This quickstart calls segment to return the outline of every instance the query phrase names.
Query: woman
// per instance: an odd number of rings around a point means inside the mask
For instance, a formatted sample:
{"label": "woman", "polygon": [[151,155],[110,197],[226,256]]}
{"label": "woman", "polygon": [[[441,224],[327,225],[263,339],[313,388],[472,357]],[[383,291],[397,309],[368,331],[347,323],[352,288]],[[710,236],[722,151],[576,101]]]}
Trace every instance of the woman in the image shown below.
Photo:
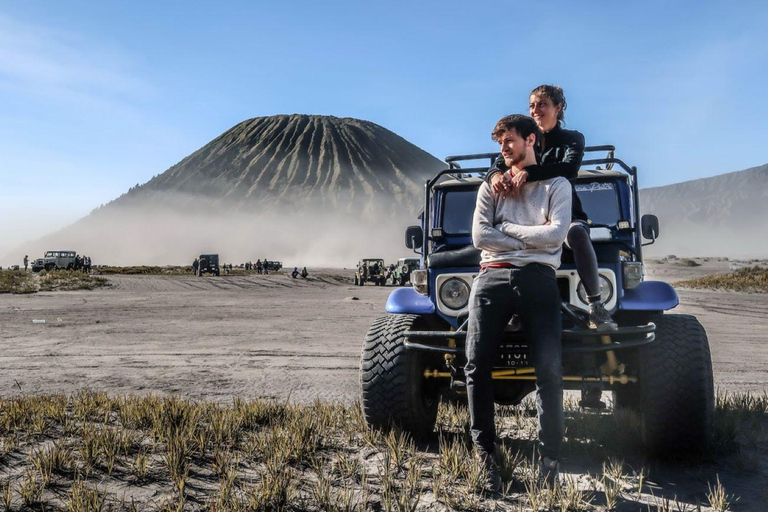
{"label": "woman", "polygon": [[[542,133],[537,145],[537,164],[518,169],[506,169],[503,158],[499,157],[487,174],[486,178],[495,193],[514,196],[524,183],[546,180],[561,176],[574,183],[584,155],[584,137],[579,131],[563,129],[564,115],[567,104],[562,88],[551,85],[542,85],[532,91],[529,98],[529,113],[536,122]],[[572,250],[577,270],[588,294],[589,310],[589,319],[591,326],[599,331],[612,331],[617,329],[617,325],[612,319],[600,300],[600,292],[597,259],[589,234],[589,221],[578,196],[573,189],[572,220],[566,239],[566,245]]]}

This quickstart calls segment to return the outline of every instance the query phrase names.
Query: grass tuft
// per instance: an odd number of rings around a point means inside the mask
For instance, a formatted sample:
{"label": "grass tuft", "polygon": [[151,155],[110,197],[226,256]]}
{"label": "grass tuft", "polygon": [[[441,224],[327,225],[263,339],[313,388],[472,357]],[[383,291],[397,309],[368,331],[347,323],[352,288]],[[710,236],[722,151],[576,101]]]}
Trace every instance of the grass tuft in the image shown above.
{"label": "grass tuft", "polygon": [[698,278],[674,283],[674,285],[686,288],[705,289],[717,289],[728,290],[747,293],[768,293],[768,268],[755,266],[742,268],[726,274],[705,276]]}

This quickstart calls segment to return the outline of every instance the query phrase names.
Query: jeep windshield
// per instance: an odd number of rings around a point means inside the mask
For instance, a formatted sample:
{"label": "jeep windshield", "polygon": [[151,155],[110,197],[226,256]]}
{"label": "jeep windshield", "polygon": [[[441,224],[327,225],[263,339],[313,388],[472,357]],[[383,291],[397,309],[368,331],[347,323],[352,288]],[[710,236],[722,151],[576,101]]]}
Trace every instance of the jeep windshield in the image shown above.
{"label": "jeep windshield", "polygon": [[616,182],[604,182],[578,183],[575,185],[575,189],[581,201],[584,210],[594,224],[601,224],[614,227],[621,218],[620,213],[619,201]]}
{"label": "jeep windshield", "polygon": [[[615,226],[621,218],[617,187],[615,182],[592,182],[590,183],[576,183],[575,188],[584,209],[593,223]],[[473,214],[475,206],[477,193],[477,189],[462,189],[464,190],[445,191],[442,210],[442,229],[446,235],[471,235]]]}
{"label": "jeep windshield", "polygon": [[448,235],[471,235],[472,227],[472,219],[475,207],[477,193],[477,189],[462,189],[464,190],[447,191],[444,196],[443,205],[442,230]]}

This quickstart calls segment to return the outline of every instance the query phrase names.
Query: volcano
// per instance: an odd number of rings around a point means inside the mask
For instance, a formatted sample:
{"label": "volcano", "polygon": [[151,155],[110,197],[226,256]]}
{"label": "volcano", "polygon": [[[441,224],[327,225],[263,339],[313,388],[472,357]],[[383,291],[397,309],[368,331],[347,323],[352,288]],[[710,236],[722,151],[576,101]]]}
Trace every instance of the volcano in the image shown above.
{"label": "volcano", "polygon": [[254,118],[241,122],[151,180],[137,186],[64,229],[16,250],[32,255],[63,246],[93,257],[94,263],[121,265],[190,263],[197,253],[220,253],[222,263],[249,261],[267,257],[305,265],[353,266],[358,259],[366,257],[396,258],[409,255],[403,244],[404,228],[415,221],[422,204],[424,182],[447,165],[384,127],[359,119],[296,114]]}

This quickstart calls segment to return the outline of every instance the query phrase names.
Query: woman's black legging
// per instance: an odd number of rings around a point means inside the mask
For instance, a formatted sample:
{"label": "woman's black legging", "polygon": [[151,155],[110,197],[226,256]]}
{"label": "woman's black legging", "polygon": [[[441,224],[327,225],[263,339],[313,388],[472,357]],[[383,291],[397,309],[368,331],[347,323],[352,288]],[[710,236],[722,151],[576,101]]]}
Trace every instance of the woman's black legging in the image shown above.
{"label": "woman's black legging", "polygon": [[600,292],[597,260],[590,236],[589,229],[584,223],[578,222],[573,222],[570,226],[566,239],[566,245],[572,250],[577,271],[583,282],[590,301],[599,298]]}

